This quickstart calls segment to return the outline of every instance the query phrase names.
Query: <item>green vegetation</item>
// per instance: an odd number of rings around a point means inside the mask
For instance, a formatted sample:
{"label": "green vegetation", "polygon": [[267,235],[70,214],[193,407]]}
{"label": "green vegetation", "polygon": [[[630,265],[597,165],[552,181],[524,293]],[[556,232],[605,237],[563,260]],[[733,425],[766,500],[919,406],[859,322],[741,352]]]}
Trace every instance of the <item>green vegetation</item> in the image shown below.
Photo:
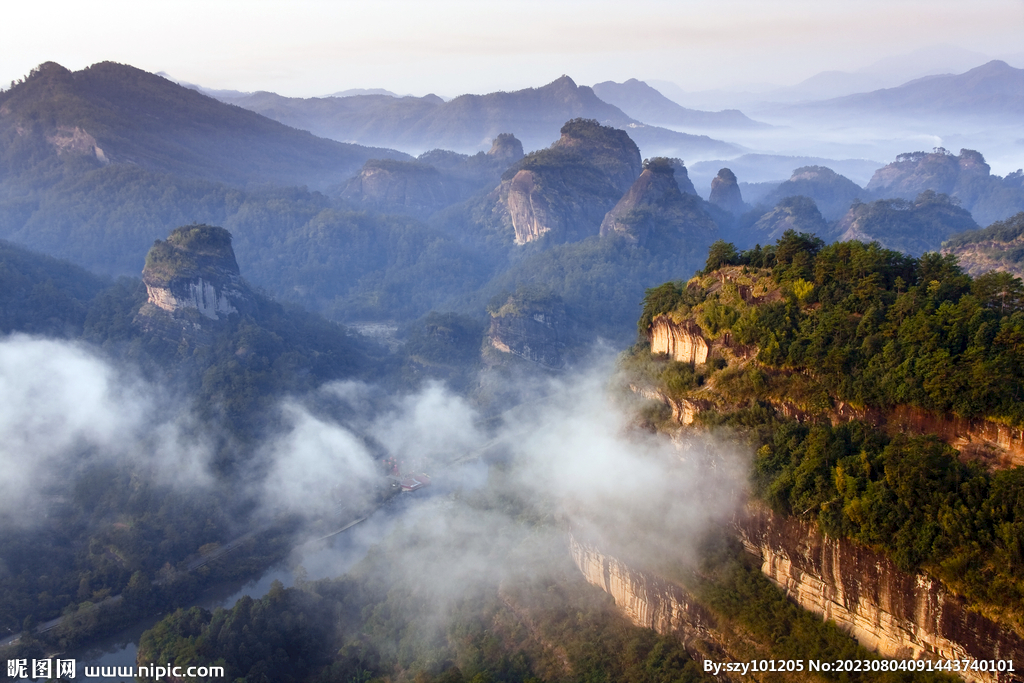
{"label": "green vegetation", "polygon": [[915,255],[937,250],[944,240],[956,233],[976,229],[977,225],[969,212],[947,195],[925,190],[912,201],[901,199],[887,199],[866,203],[854,203],[835,228],[835,234],[841,239],[850,239],[878,241],[882,246]]}
{"label": "green vegetation", "polygon": [[730,262],[753,273],[755,268],[771,268],[770,275],[782,294],[772,302],[745,302],[728,286],[712,292],[713,272],[683,288],[673,285],[650,290],[641,321],[642,326],[659,313],[698,316],[726,305],[734,322],[726,324],[736,343],[757,347],[757,358],[766,368],[801,371],[812,377],[838,399],[857,406],[890,409],[897,405],[911,405],[935,412],[994,419],[1013,424],[1024,424],[1024,407],[1020,394],[1024,373],[1018,340],[1024,333],[1024,310],[1021,306],[1022,281],[1003,273],[990,273],[973,279],[961,272],[953,257],[929,253],[917,259],[873,245],[853,241],[826,246],[811,236],[787,233],[773,246],[738,253],[721,243],[713,245],[707,265],[713,268]]}
{"label": "green vegetation", "polygon": [[[747,435],[757,453],[751,477],[754,493],[777,512],[814,521],[827,535],[850,538],[889,555],[904,571],[925,570],[993,618],[1024,632],[1024,525],[1024,479],[1019,468],[994,473],[959,460],[957,451],[932,436],[893,435],[859,421],[840,423],[837,405],[882,414],[907,405],[935,413],[992,419],[1015,425],[1024,424],[1020,387],[1024,381],[1024,361],[1019,348],[1024,337],[1024,283],[1006,273],[989,273],[973,279],[962,273],[953,257],[930,253],[915,259],[870,243],[848,242],[826,246],[812,236],[788,232],[773,246],[740,252],[724,241],[712,245],[705,270],[686,285],[673,281],[647,291],[639,327],[644,336],[657,315],[696,322],[711,340],[730,332],[730,344],[717,347],[706,367],[678,369],[668,360],[651,357],[648,346],[639,343],[624,362],[625,369],[654,383],[672,398],[702,399],[707,408],[696,420],[709,429],[728,427]],[[780,417],[782,409],[799,419]]]}

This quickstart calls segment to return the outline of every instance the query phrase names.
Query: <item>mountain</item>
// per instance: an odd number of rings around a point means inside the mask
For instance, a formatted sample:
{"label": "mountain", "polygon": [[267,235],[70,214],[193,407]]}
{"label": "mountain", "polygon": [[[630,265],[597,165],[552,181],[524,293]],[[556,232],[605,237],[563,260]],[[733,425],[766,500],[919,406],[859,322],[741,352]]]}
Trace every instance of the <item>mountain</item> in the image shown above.
{"label": "mountain", "polygon": [[900,115],[926,115],[931,116],[945,114],[975,117],[1024,116],[1024,69],[1017,69],[1000,60],[994,60],[963,73],[928,76],[913,80],[900,86],[823,101],[810,106],[814,108],[827,108],[881,112]]}
{"label": "mountain", "polygon": [[736,176],[729,168],[721,168],[712,182],[708,203],[737,216],[745,212],[749,207],[743,202]]}
{"label": "mountain", "polygon": [[522,141],[526,150],[542,149],[558,138],[560,125],[571,118],[589,118],[614,127],[626,129],[646,154],[689,157],[740,153],[740,147],[704,136],[690,135],[641,123],[599,98],[590,87],[579,86],[567,75],[542,87],[480,95],[465,94],[446,102],[434,94],[419,98],[378,95],[302,99],[284,97],[266,92],[232,98],[228,101],[284,123],[333,139],[372,145],[387,145],[409,150],[440,148],[472,153],[483,150],[499,133],[510,132]]}
{"label": "mountain", "polygon": [[836,220],[843,216],[855,200],[868,198],[868,193],[856,183],[826,167],[820,166],[805,166],[794,170],[791,177],[765,196],[761,203],[768,206],[776,205],[781,200],[788,197],[803,196],[812,199],[826,220]]}
{"label": "mountain", "polygon": [[710,186],[711,180],[720,168],[727,166],[733,170],[739,178],[746,182],[754,183],[774,181],[779,182],[791,176],[795,169],[808,166],[825,166],[858,183],[866,183],[882,163],[864,159],[828,159],[820,157],[756,154],[745,154],[736,158],[699,161],[689,165],[690,177],[698,188],[706,192]]}
{"label": "mountain", "polygon": [[594,85],[593,90],[600,99],[614,105],[633,118],[656,125],[696,128],[700,129],[765,128],[769,126],[750,119],[738,110],[728,110],[716,112],[710,112],[684,108],[666,97],[660,92],[646,83],[635,79],[630,79],[622,83],[607,81]]}
{"label": "mountain", "polygon": [[770,210],[762,215],[752,227],[753,235],[747,238],[760,243],[768,243],[779,239],[787,231],[820,235],[825,235],[829,230],[826,222],[813,199],[803,196],[787,196],[782,199]]}
{"label": "mountain", "polygon": [[238,185],[269,183],[328,187],[350,177],[368,158],[409,158],[400,153],[325,140],[207,96],[131,66],[106,61],[74,73],[50,61],[33,70],[27,80],[0,94],[0,181],[7,185],[12,179],[47,184],[60,175],[58,168],[72,164],[81,171],[109,165],[130,165],[156,171]]}
{"label": "mountain", "polygon": [[984,229],[970,231],[954,235],[942,244],[942,253],[956,256],[961,267],[969,274],[976,277],[990,271],[999,271],[1009,273],[1016,277],[1024,277],[1024,211],[1004,221],[996,222]]}
{"label": "mountain", "polygon": [[504,171],[524,156],[521,142],[510,134],[501,134],[495,139],[488,153],[480,152],[471,156],[438,149],[420,155],[415,162],[376,159],[368,161],[357,175],[345,183],[340,192],[340,197],[357,208],[393,213],[402,213],[426,218],[438,210],[467,199],[477,192],[497,183]]}
{"label": "mountain", "polygon": [[956,197],[964,208],[968,209],[979,223],[984,224],[1005,219],[1024,209],[1024,174],[1020,170],[1005,177],[994,176],[981,153],[963,148],[958,156],[942,148],[936,148],[932,153],[919,152],[898,155],[896,161],[876,171],[866,188],[877,196],[910,199],[927,190]]}
{"label": "mountain", "polygon": [[681,192],[675,178],[675,169],[672,161],[664,158],[655,158],[645,163],[643,171],[627,192],[607,214],[601,224],[600,233],[602,237],[619,236],[634,244],[654,249],[669,249],[677,252],[688,251],[703,254],[717,236],[717,226],[705,210],[701,199],[692,194]]}
{"label": "mountain", "polygon": [[585,119],[575,119],[562,126],[560,138],[548,148],[529,154],[502,174],[502,182],[488,200],[494,206],[490,213],[499,217],[504,230],[518,246],[543,239],[546,244],[577,241],[599,232],[599,227],[604,216],[633,184],[642,171],[639,149],[625,132]]}
{"label": "mountain", "polygon": [[858,240],[865,242],[876,241],[885,248],[904,252],[915,256],[931,251],[937,251],[945,240],[957,233],[976,229],[977,225],[969,213],[946,195],[929,190],[922,193],[913,201],[898,199],[880,200],[868,203],[855,203],[835,227],[834,232],[840,241]]}

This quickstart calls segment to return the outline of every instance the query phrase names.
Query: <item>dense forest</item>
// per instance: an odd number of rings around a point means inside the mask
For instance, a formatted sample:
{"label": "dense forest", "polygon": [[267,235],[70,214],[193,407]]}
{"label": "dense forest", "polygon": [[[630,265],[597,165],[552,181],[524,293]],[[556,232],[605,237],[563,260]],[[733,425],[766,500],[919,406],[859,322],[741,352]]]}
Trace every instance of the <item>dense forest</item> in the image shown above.
{"label": "dense forest", "polygon": [[[666,395],[707,405],[694,419],[705,428],[738,430],[756,452],[751,475],[753,493],[780,513],[813,520],[829,536],[847,537],[886,553],[905,571],[926,570],[995,619],[1024,633],[1023,481],[1019,468],[991,471],[980,463],[961,460],[959,453],[937,437],[886,430],[878,420],[902,404],[938,414],[1022,424],[1020,392],[1024,360],[1020,352],[1024,321],[1024,287],[1019,279],[997,271],[973,278],[961,272],[954,257],[928,253],[916,259],[872,244],[849,242],[826,245],[813,236],[788,232],[772,246],[739,252],[724,241],[713,245],[705,269],[688,283],[670,282],[648,291],[639,327],[643,340],[658,316],[695,321],[712,342],[710,362],[700,366],[653,357],[645,340],[626,357],[624,368],[662,388]],[[854,419],[836,417],[839,405],[852,407]],[[665,420],[655,410],[648,419]]]}

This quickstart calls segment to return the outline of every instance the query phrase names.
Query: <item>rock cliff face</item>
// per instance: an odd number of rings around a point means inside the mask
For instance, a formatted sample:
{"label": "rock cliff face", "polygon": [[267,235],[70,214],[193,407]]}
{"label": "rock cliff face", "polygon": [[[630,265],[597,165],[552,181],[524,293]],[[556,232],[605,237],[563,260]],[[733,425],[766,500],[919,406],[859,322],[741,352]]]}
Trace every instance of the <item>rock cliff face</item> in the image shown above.
{"label": "rock cliff face", "polygon": [[180,328],[202,329],[205,320],[207,324],[223,319],[230,315],[249,311],[254,305],[253,294],[241,279],[238,266],[231,245],[231,234],[222,228],[204,225],[192,225],[178,228],[171,233],[166,241],[157,241],[147,256],[142,278],[148,293],[148,300],[138,314],[137,322],[149,329]]}
{"label": "rock cliff face", "polygon": [[652,353],[666,353],[674,360],[682,362],[691,362],[699,365],[706,362],[710,348],[709,342],[703,337],[700,327],[688,321],[677,323],[667,316],[659,315],[654,319],[648,335]]}
{"label": "rock cliff face", "polygon": [[553,230],[557,233],[564,233],[563,213],[551,211],[549,202],[540,188],[533,170],[520,170],[513,178],[508,186],[507,209],[515,234],[515,243],[521,245],[537,240]]}
{"label": "rock cliff face", "polygon": [[601,220],[636,180],[641,171],[640,151],[625,132],[599,125],[596,121],[577,120],[566,122],[560,139],[547,149],[532,153],[504,173],[501,184],[495,191],[496,213],[503,215],[514,231],[515,243],[521,245],[545,237],[555,243],[574,241],[598,234]]}
{"label": "rock cliff face", "polygon": [[[701,201],[696,196],[682,193],[675,179],[676,167],[670,159],[656,158],[645,163],[645,169],[622,198],[606,215],[600,227],[600,235],[604,237],[614,235],[622,237],[634,244],[675,250],[705,250],[713,241],[717,233],[717,227],[701,206]],[[684,179],[689,182],[684,170]]]}
{"label": "rock cliff face", "polygon": [[616,604],[635,625],[652,629],[661,634],[673,635],[681,639],[689,653],[700,662],[708,655],[717,655],[720,662],[725,651],[720,645],[714,616],[682,588],[651,573],[632,568],[616,558],[602,554],[600,550],[569,536],[569,548],[575,563],[589,583],[600,588],[612,596]]}
{"label": "rock cliff face", "polygon": [[[1013,659],[1018,663],[1024,655],[1024,641],[1014,634],[969,609],[962,600],[944,590],[938,582],[922,574],[912,575],[901,571],[887,558],[844,539],[830,539],[821,535],[811,525],[778,516],[764,509],[751,509],[738,525],[743,543],[749,552],[762,558],[762,572],[806,609],[834,621],[863,644],[888,657],[963,660]],[[991,681],[1010,681],[1013,676],[969,671],[968,680]]]}
{"label": "rock cliff face", "polygon": [[722,168],[712,182],[709,202],[718,207],[735,215],[741,215],[747,208],[743,201],[735,174],[729,168]]}
{"label": "rock cliff face", "polygon": [[565,354],[570,332],[564,305],[559,296],[533,296],[520,292],[513,295],[499,308],[491,313],[491,321],[487,336],[489,345],[501,352],[511,354],[549,368],[561,368],[566,362]]}

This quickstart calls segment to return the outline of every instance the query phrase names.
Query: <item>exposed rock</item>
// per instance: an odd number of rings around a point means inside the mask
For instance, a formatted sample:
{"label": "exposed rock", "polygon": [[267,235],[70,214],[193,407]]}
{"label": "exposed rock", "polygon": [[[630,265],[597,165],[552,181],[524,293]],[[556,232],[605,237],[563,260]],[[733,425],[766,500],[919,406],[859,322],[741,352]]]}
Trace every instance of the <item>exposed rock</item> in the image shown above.
{"label": "exposed rock", "polygon": [[707,361],[710,348],[709,341],[705,339],[699,326],[690,321],[674,322],[669,316],[661,315],[655,317],[648,333],[652,353],[662,353],[667,354],[675,361],[702,364]]}
{"label": "exposed rock", "polygon": [[675,177],[676,183],[680,191],[687,195],[699,196],[693,184],[688,175],[688,172],[682,160],[677,158],[670,159],[675,173]]}
{"label": "exposed rock", "polygon": [[148,299],[135,320],[146,329],[176,336],[182,331],[196,331],[213,322],[224,319],[231,315],[250,311],[254,306],[254,296],[241,278],[232,248],[230,233],[222,228],[205,225],[190,225],[175,229],[165,241],[157,240],[147,256],[142,278],[148,293]]}
{"label": "exposed rock", "polygon": [[991,175],[989,166],[979,152],[962,148],[958,157],[942,148],[937,148],[931,153],[917,152],[898,155],[894,162],[876,171],[866,187],[878,197],[913,199],[927,190],[956,197],[964,208],[970,212],[975,220],[982,225],[1005,219],[1024,209],[1024,189],[1011,173],[1005,178]]}
{"label": "exposed rock", "polygon": [[561,138],[549,148],[532,153],[506,171],[494,195],[495,212],[504,216],[513,229],[516,244],[525,244],[544,237],[554,243],[576,241],[599,233],[601,220],[631,186],[642,170],[639,150],[624,131],[602,126],[595,121],[575,119],[563,125]]}
{"label": "exposed rock", "polygon": [[522,159],[524,155],[524,149],[522,144],[512,133],[501,133],[493,141],[491,149],[486,154],[487,156],[506,165],[510,165]]}
{"label": "exposed rock", "polygon": [[614,235],[623,237],[633,244],[670,249],[674,251],[686,250],[704,252],[717,235],[717,226],[703,209],[699,197],[681,193],[675,179],[675,166],[670,159],[656,158],[644,163],[644,170],[628,191],[606,215],[599,231],[602,237]]}
{"label": "exposed rock", "polygon": [[635,625],[652,629],[661,634],[675,636],[681,639],[686,649],[696,661],[702,661],[705,657],[718,655],[719,662],[725,653],[719,642],[714,616],[680,586],[647,572],[628,566],[617,558],[605,555],[593,546],[582,543],[570,534],[569,547],[574,561],[588,582],[600,588],[612,596],[616,604]]}
{"label": "exposed rock", "polygon": [[722,168],[712,182],[709,202],[718,207],[735,215],[740,215],[748,209],[743,201],[737,179],[734,173],[729,168]]}
{"label": "exposed rock", "polygon": [[535,173],[529,170],[520,170],[509,183],[506,204],[515,234],[515,243],[520,245],[537,240],[554,229],[558,233],[564,232],[562,220],[564,214],[550,211],[548,201],[543,192],[539,191]]}
{"label": "exposed rock", "polygon": [[501,352],[514,355],[549,368],[561,368],[566,362],[566,348],[571,336],[564,305],[558,295],[545,295],[522,290],[512,295],[495,310],[491,310],[491,319],[487,339],[489,345]]}
{"label": "exposed rock", "polygon": [[[776,515],[762,508],[751,509],[738,525],[746,550],[762,558],[762,571],[802,607],[833,621],[864,645],[887,657],[956,660],[1023,660],[1024,641],[1013,632],[970,610],[963,600],[949,593],[935,580],[923,574],[912,575],[900,570],[886,557],[845,539],[830,539],[820,534],[812,525]],[[967,680],[990,681],[1011,681],[1013,676],[971,671],[964,676]]]}
{"label": "exposed rock", "polygon": [[1024,277],[1024,211],[1005,221],[997,222],[984,229],[955,235],[943,245],[942,253],[955,255],[964,271],[975,277],[990,271],[1000,271],[1007,272],[1017,277]]}

